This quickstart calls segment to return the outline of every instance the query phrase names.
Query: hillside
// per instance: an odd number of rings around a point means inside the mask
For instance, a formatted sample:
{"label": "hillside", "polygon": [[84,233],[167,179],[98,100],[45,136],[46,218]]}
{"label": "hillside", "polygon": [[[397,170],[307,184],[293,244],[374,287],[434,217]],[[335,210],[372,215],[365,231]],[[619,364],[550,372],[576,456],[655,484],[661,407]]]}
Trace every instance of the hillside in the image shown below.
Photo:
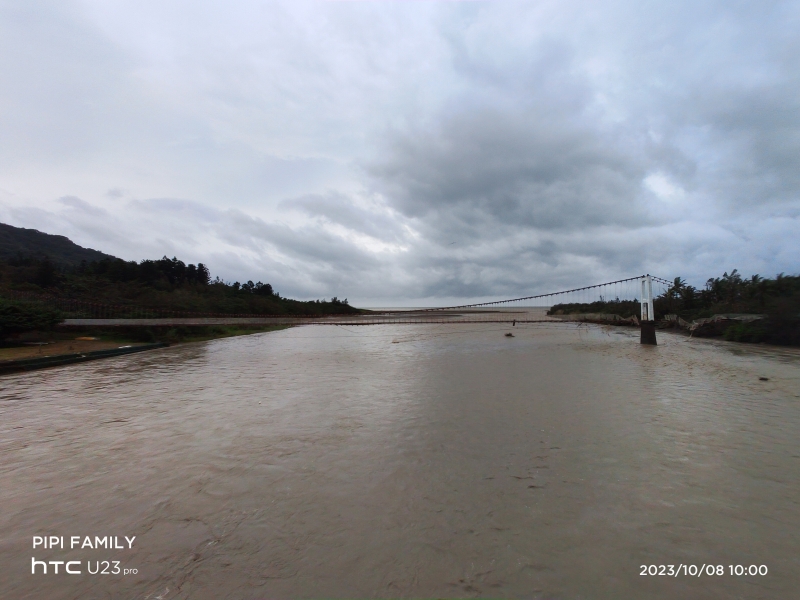
{"label": "hillside", "polygon": [[201,263],[187,264],[177,258],[135,261],[125,261],[92,249],[82,248],[65,237],[0,224],[0,298],[13,301],[25,300],[50,309],[59,309],[65,317],[117,316],[128,316],[147,312],[157,314],[168,312],[174,316],[178,313],[307,315],[324,314],[345,314],[359,312],[344,299],[298,301],[282,297],[268,282],[225,282],[218,277],[213,279],[207,267]]}
{"label": "hillside", "polygon": [[7,261],[16,259],[20,257],[41,259],[47,256],[55,265],[63,267],[76,267],[83,261],[90,262],[99,261],[105,259],[114,259],[115,257],[96,250],[82,247],[76,244],[64,236],[48,234],[32,229],[20,228],[0,223],[0,260]]}

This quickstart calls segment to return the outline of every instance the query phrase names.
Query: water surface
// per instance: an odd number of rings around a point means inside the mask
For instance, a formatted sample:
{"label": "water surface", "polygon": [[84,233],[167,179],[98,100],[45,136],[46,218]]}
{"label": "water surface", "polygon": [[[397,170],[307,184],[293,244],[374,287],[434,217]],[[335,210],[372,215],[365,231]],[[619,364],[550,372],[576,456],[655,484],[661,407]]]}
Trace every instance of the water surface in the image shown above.
{"label": "water surface", "polygon": [[[658,348],[640,346],[635,331],[592,326],[466,324],[351,327],[312,326],[193,344],[0,379],[0,598],[289,598],[304,597],[789,598],[799,586],[800,464],[800,355],[795,351],[718,343],[660,334]],[[117,560],[138,575],[30,575],[32,555],[41,560]],[[33,550],[33,535],[137,536],[132,550]],[[725,564],[724,577],[642,577],[640,566]],[[729,576],[728,565],[766,565],[765,577]]]}

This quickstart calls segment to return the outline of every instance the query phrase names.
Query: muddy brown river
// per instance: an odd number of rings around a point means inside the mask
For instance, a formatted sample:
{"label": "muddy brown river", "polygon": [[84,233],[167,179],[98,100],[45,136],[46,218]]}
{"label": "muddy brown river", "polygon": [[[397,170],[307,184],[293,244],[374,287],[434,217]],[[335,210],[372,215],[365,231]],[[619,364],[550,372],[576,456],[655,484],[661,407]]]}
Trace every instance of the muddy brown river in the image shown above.
{"label": "muddy brown river", "polygon": [[557,599],[794,598],[800,586],[800,351],[729,344],[660,333],[658,347],[640,346],[635,329],[559,324],[510,327],[500,324],[347,326],[311,326],[174,347],[140,354],[4,377],[0,386],[0,598],[33,599],[118,598],[148,600],[248,598],[488,597]]}

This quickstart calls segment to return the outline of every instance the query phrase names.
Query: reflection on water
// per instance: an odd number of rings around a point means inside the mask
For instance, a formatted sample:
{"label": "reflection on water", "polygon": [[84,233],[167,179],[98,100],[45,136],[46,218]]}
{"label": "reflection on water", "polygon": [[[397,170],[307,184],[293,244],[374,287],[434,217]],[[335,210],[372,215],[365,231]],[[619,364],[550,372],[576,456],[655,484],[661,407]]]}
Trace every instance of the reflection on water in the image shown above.
{"label": "reflection on water", "polygon": [[[797,573],[800,477],[800,354],[791,350],[755,349],[661,334],[658,347],[640,346],[633,330],[567,325],[514,327],[515,338],[506,338],[507,325],[476,324],[429,326],[307,327],[195,344],[0,379],[0,596],[7,598],[107,598],[419,597],[468,596],[560,598],[790,598],[800,581]],[[133,550],[32,550],[32,535],[136,535]],[[44,560],[115,560],[138,571],[137,575],[30,575],[31,556]],[[725,564],[726,575],[696,578],[641,577],[641,564]],[[729,565],[767,565],[767,577],[735,577],[726,572]]]}

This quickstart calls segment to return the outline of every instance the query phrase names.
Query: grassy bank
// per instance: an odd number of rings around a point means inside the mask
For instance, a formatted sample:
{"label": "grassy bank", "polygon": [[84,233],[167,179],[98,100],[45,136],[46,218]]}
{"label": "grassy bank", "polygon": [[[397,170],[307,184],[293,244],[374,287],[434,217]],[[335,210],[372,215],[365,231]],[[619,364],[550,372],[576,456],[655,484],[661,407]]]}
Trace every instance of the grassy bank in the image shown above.
{"label": "grassy bank", "polygon": [[288,325],[276,326],[207,326],[185,327],[156,327],[146,328],[138,327],[101,329],[97,328],[61,328],[45,333],[37,332],[14,341],[6,341],[0,345],[0,361],[17,360],[56,355],[107,350],[126,345],[136,345],[160,342],[170,344],[185,343],[274,331],[286,329]]}
{"label": "grassy bank", "polygon": [[58,328],[52,335],[63,338],[93,337],[98,340],[119,343],[148,343],[161,342],[170,344],[200,341],[281,330],[290,327],[286,325],[252,326],[227,325],[213,326],[145,327],[133,326],[129,327],[89,328]]}

